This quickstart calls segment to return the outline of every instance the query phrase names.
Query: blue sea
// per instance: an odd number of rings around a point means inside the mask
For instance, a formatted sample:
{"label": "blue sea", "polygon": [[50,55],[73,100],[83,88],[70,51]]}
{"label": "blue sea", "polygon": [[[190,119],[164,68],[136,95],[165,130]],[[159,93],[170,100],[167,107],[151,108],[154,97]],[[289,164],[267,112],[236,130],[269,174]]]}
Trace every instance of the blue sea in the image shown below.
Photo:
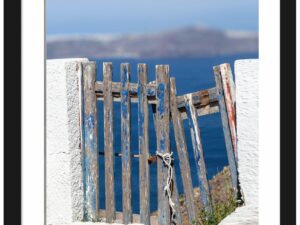
{"label": "blue sea", "polygon": [[[97,80],[102,80],[102,62],[113,62],[113,81],[120,81],[120,63],[127,62],[131,64],[131,82],[137,82],[137,63],[148,63],[148,77],[149,81],[155,80],[155,65],[160,64],[168,64],[170,67],[170,76],[176,78],[177,90],[177,94],[181,95],[199,90],[211,88],[215,86],[213,71],[213,66],[223,63],[230,63],[232,69],[234,74],[234,61],[238,59],[254,58],[258,58],[258,54],[242,54],[209,58],[155,59],[96,59],[97,63]],[[228,164],[220,115],[219,112],[211,115],[199,117],[198,121],[200,128],[202,142],[208,178],[210,179]],[[133,213],[139,213],[139,163],[138,158],[132,158],[132,195]],[[121,157],[115,157],[115,188],[116,210],[122,212],[122,182]],[[138,153],[138,127],[137,104],[131,103],[131,149],[132,153]],[[153,163],[150,167],[150,205],[151,211],[157,210],[157,165]],[[185,120],[184,125],[191,170],[193,185],[194,187],[198,186],[197,174],[194,159],[190,133],[187,120]],[[120,103],[116,102],[114,106],[114,148],[115,152],[121,152],[120,117]],[[178,160],[172,124],[170,122],[170,131],[171,149],[174,153],[174,164],[178,186],[179,193],[183,193],[183,189]],[[99,159],[100,163],[100,208],[105,209],[105,189],[104,156],[100,155]],[[99,151],[104,152],[103,129],[103,103],[98,100],[98,131],[99,135],[98,139],[99,147]],[[155,154],[156,148],[156,139],[151,107],[149,105],[149,146],[151,154]]]}

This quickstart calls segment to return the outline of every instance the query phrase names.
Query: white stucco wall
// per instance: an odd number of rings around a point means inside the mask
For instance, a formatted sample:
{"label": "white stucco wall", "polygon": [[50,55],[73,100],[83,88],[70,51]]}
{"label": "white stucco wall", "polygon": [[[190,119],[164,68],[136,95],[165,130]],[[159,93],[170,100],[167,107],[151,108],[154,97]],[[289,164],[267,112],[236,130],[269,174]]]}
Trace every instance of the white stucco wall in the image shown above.
{"label": "white stucco wall", "polygon": [[258,128],[258,104],[259,100],[258,93],[258,66],[258,59],[247,59],[245,60],[239,60],[235,61],[235,67],[236,99],[237,139],[238,161],[239,178],[245,202],[245,206],[238,208],[234,213],[230,215],[221,222],[220,225],[233,225],[237,224],[250,225],[254,225],[258,224],[258,206],[259,202],[258,189],[258,173],[259,157]]}
{"label": "white stucco wall", "polygon": [[79,99],[79,78],[81,74],[81,70],[80,61],[87,61],[87,59],[60,59],[58,60],[47,60],[46,77],[46,209],[47,207],[46,218],[47,224],[60,224],[69,223],[77,219],[81,219],[82,215],[82,206],[83,198],[82,185],[80,134]]}

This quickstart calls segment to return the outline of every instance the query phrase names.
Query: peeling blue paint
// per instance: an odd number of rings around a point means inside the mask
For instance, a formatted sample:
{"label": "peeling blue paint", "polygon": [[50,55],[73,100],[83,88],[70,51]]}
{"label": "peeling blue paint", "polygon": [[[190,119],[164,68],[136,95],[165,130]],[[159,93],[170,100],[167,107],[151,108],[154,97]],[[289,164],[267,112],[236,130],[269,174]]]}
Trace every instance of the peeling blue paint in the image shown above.
{"label": "peeling blue paint", "polygon": [[157,98],[159,99],[158,106],[157,108],[159,113],[163,113],[164,111],[165,95],[164,97],[165,92],[164,94],[165,85],[163,83],[159,83],[161,84],[158,84],[157,91]]}
{"label": "peeling blue paint", "polygon": [[130,223],[132,218],[131,192],[131,169],[130,146],[130,106],[129,87],[130,83],[129,64],[121,64],[121,84],[122,88],[121,93],[121,130],[122,152],[122,157],[123,189],[123,222],[126,224]]}
{"label": "peeling blue paint", "polygon": [[155,90],[156,89],[148,88],[147,89],[147,95],[150,96],[155,96],[156,95]]}
{"label": "peeling blue paint", "polygon": [[96,195],[93,183],[91,186],[93,187],[92,194],[92,208],[94,211],[97,210],[96,207]]}
{"label": "peeling blue paint", "polygon": [[83,167],[83,177],[84,185],[83,183],[84,193],[84,221],[97,221],[98,211],[98,158],[97,139],[96,135],[97,131],[96,123],[97,125],[96,104],[96,99],[94,87],[94,83],[96,78],[96,68],[94,62],[88,62],[85,64],[83,64],[83,75],[82,79],[83,83],[82,90],[82,108],[81,106],[82,114],[82,143],[83,155],[82,159]]}
{"label": "peeling blue paint", "polygon": [[143,134],[144,119],[144,115],[142,103],[143,103],[144,99],[143,93],[141,93],[142,89],[144,89],[144,87],[143,86],[142,88],[139,80],[138,91],[138,123],[139,123],[138,127],[139,139],[141,139],[143,137],[144,133]]}
{"label": "peeling blue paint", "polygon": [[126,64],[122,65],[123,69],[123,74],[122,75],[124,76],[121,76],[121,80],[122,88],[125,88],[127,80],[128,80],[129,72],[129,70],[128,72],[125,65]]}
{"label": "peeling blue paint", "polygon": [[129,97],[128,99],[129,93],[127,90],[122,90],[122,91],[121,95],[122,93],[121,106],[121,114],[123,118],[127,118],[128,114],[128,105]]}
{"label": "peeling blue paint", "polygon": [[[200,136],[200,131],[197,123],[195,125],[192,118],[194,117],[197,118],[197,115],[192,115],[197,113],[196,112],[192,112],[190,107],[194,107],[189,105],[189,104],[193,104],[187,101],[186,102],[186,110],[189,123],[189,126],[191,131],[192,143],[194,154],[195,161],[197,166],[196,167],[197,171],[200,190],[200,195],[201,201],[204,206],[206,211],[209,212],[212,210],[210,200],[210,192],[208,184],[206,171],[205,167],[204,158],[202,160],[200,152],[201,154],[201,151],[203,155],[203,150],[201,146],[200,145],[200,149],[198,148],[197,139],[197,135],[196,130],[198,130],[198,135]],[[203,172],[202,170],[203,167]]]}
{"label": "peeling blue paint", "polygon": [[160,141],[160,151],[162,152],[166,152],[166,141],[164,136]]}
{"label": "peeling blue paint", "polygon": [[95,121],[94,116],[92,115],[88,115],[86,118],[86,123],[88,127],[88,129],[94,129]]}

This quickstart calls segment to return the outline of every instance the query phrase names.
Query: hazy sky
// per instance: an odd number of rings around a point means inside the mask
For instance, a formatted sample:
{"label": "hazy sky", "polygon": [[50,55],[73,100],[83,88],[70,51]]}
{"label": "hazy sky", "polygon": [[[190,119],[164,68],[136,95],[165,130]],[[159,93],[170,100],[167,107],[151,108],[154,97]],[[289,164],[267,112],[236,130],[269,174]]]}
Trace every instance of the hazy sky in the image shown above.
{"label": "hazy sky", "polygon": [[199,25],[216,28],[236,30],[245,30],[258,31],[258,0],[163,0],[46,0],[47,35],[70,34],[89,34],[93,33],[97,34],[114,33],[151,32],[185,26]]}

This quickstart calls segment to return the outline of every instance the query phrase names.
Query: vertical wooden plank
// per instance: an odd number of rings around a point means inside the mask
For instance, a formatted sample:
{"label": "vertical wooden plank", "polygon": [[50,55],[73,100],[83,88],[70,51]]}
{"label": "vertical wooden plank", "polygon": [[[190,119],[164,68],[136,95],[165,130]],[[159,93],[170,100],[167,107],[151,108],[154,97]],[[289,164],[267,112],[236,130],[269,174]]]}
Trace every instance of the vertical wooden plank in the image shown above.
{"label": "vertical wooden plank", "polygon": [[[157,100],[156,111],[156,119],[157,151],[162,154],[166,153],[170,153],[169,127],[169,112],[170,114],[169,105],[169,65],[156,65],[156,96]],[[167,185],[168,171],[167,167],[165,167],[162,159],[158,156],[157,163],[158,187],[158,224],[163,225],[170,225],[170,211],[168,199],[164,188]]]}
{"label": "vertical wooden plank", "polygon": [[172,200],[175,204],[175,207],[174,207],[176,211],[175,212],[175,224],[178,225],[182,225],[183,223],[181,213],[180,206],[179,195],[177,185],[175,173],[175,168],[173,165],[173,189]]}
{"label": "vertical wooden plank", "polygon": [[198,125],[197,114],[195,107],[194,107],[191,94],[187,94],[189,95],[185,95],[186,106],[187,114],[189,122],[190,129],[192,140],[193,147],[197,170],[199,182],[200,189],[200,193],[201,201],[204,207],[205,211],[209,214],[213,213],[212,212],[210,189],[208,182],[205,162],[204,157],[203,149],[201,141],[200,130]]}
{"label": "vertical wooden plank", "polygon": [[104,92],[103,90],[104,98],[104,141],[105,163],[105,181],[106,213],[106,222],[111,223],[115,218],[115,205],[114,184],[114,154],[113,143],[114,139],[113,134],[113,107],[112,84],[112,78],[113,74],[112,72],[113,68],[112,67],[112,63],[103,63],[103,78]]}
{"label": "vertical wooden plank", "polygon": [[97,130],[97,116],[96,97],[95,92],[96,70],[96,62],[86,62],[82,63],[83,75],[84,114],[84,143],[85,143],[84,147],[85,179],[84,177],[85,184],[85,188],[84,192],[85,198],[85,202],[84,217],[86,221],[92,221],[94,222],[98,220],[99,198],[99,180],[98,157]]}
{"label": "vertical wooden plank", "polygon": [[[173,203],[175,203],[175,210],[176,208],[175,217],[175,224],[180,225],[178,224],[182,224],[182,218],[180,208],[179,195],[177,187],[176,179],[176,175],[174,167],[173,168],[173,183],[172,198]],[[153,117],[155,130],[157,133],[156,120],[156,105],[152,105]]]}
{"label": "vertical wooden plank", "polygon": [[130,139],[130,98],[129,94],[130,74],[130,65],[127,63],[122,63],[121,66],[121,125],[121,139],[122,161],[122,182],[123,188],[122,186],[123,194],[123,220],[124,224],[129,224],[132,220],[132,214],[131,191],[131,162]]}
{"label": "vertical wooden plank", "polygon": [[138,83],[138,125],[139,147],[140,158],[139,163],[139,172],[140,194],[140,223],[147,225],[150,225],[150,197],[149,176],[149,167],[148,163],[149,151],[149,136],[148,132],[149,120],[148,108],[147,95],[147,86],[146,88],[148,77],[148,68],[146,64],[138,64],[138,74],[139,78]]}
{"label": "vertical wooden plank", "polygon": [[178,154],[179,162],[181,173],[183,183],[185,198],[185,207],[186,205],[189,220],[189,224],[192,224],[196,219],[196,212],[194,204],[194,198],[192,182],[190,168],[189,160],[188,156],[185,136],[183,124],[181,117],[181,113],[179,111],[177,106],[176,95],[177,95],[176,88],[176,83],[175,78],[170,78],[170,103],[173,126],[173,128],[176,142],[176,146]]}
{"label": "vertical wooden plank", "polygon": [[235,88],[231,71],[230,64],[225,63],[227,64],[221,64],[219,67],[219,72],[221,76],[222,80],[222,85],[224,92],[225,102],[226,106],[229,125],[231,133],[231,135],[233,146],[235,157],[237,160],[237,146],[236,148],[237,142],[236,125],[236,121],[235,100]]}
{"label": "vertical wooden plank", "polygon": [[213,69],[215,78],[218,97],[219,107],[219,111],[220,111],[224,135],[227,154],[229,165],[229,166],[231,173],[231,178],[234,191],[234,192],[237,197],[238,189],[237,170],[236,159],[235,159],[233,147],[229,125],[227,112],[225,104],[223,87],[222,84],[219,68],[220,67],[216,66]]}
{"label": "vertical wooden plank", "polygon": [[[172,196],[172,200],[175,205],[175,207],[174,205],[176,211],[175,214],[175,221],[174,221],[170,221],[173,225],[174,223],[178,225],[179,225],[183,223],[180,209],[179,194],[178,192],[176,179],[176,175],[174,167],[173,168],[173,172],[172,176],[173,180]],[[152,105],[153,117],[155,130],[157,133],[156,118],[156,105]],[[157,82],[155,81],[150,82],[153,84]],[[171,212],[170,213],[171,215]]]}

